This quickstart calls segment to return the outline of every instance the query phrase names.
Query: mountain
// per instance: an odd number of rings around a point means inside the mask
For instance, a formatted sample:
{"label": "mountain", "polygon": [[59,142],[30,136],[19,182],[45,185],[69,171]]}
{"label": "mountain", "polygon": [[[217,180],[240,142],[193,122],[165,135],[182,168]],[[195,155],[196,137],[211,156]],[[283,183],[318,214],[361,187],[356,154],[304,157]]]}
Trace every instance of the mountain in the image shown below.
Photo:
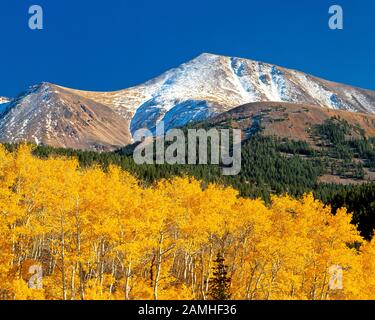
{"label": "mountain", "polygon": [[[153,131],[158,121],[163,120],[167,129],[184,125],[193,121],[201,121],[218,115],[244,104],[260,102],[284,102],[371,114],[375,114],[375,92],[328,81],[297,71],[266,63],[239,58],[222,56],[204,53],[196,58],[164,73],[156,78],[135,87],[113,92],[92,92],[72,89],[50,84],[42,84],[32,88],[26,93],[13,100],[0,118],[0,141],[9,141],[30,140],[62,147],[70,147],[86,149],[111,149],[120,144],[127,145],[136,130],[146,127]],[[78,101],[91,106],[99,112],[106,110],[106,119],[114,122],[110,125],[97,119],[90,126],[90,134],[84,124],[86,115],[85,111],[79,112],[73,119],[64,117],[65,110],[80,110]],[[91,139],[86,143],[85,138]]]}
{"label": "mountain", "polygon": [[0,119],[0,140],[6,142],[30,141],[49,145],[101,151],[106,150],[112,150],[129,143],[131,139],[127,132],[128,121],[116,113],[109,107],[94,101],[84,98],[62,88],[48,83],[44,83],[32,87],[27,92],[15,99],[10,103]]}
{"label": "mountain", "polygon": [[75,91],[79,94],[111,106],[121,113],[134,113],[130,126],[131,133],[144,126],[153,129],[157,120],[164,120],[166,128],[183,125],[190,121],[201,120],[246,103],[266,101],[273,101],[299,103],[314,105],[335,109],[371,113],[375,113],[375,92],[352,87],[324,80],[296,71],[261,62],[244,59],[207,54],[202,54],[193,60],[166,72],[160,76],[139,86],[111,93]]}

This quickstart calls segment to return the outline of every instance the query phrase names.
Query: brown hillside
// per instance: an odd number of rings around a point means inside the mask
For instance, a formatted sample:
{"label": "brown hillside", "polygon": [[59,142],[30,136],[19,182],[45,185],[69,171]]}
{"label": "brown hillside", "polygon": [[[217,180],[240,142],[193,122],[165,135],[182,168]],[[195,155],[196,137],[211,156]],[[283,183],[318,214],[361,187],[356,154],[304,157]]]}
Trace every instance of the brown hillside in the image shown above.
{"label": "brown hillside", "polygon": [[319,106],[274,102],[249,103],[219,115],[209,120],[210,125],[229,125],[234,128],[242,128],[245,132],[249,132],[258,122],[262,129],[262,134],[270,136],[277,136],[294,140],[301,140],[309,142],[313,144],[311,138],[311,131],[314,125],[322,124],[325,120],[335,116],[347,121],[353,125],[358,125],[363,128],[366,136],[375,136],[375,115],[323,108]]}

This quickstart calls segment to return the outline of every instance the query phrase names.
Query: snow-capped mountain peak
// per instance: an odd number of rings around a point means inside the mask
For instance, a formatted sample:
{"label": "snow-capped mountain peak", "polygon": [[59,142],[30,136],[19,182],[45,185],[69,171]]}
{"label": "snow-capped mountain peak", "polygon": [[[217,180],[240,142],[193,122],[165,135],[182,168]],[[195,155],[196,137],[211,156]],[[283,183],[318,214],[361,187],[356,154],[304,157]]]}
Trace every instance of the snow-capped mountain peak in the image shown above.
{"label": "snow-capped mountain peak", "polygon": [[[163,120],[167,129],[185,124],[191,121],[201,120],[243,104],[264,101],[301,103],[320,106],[335,109],[375,113],[375,92],[356,88],[323,80],[298,71],[288,69],[267,63],[247,59],[203,53],[197,57],[177,67],[167,71],[159,76],[138,86],[113,93],[113,105],[120,111],[133,114],[130,125],[131,133],[140,128],[147,127],[153,130],[158,121]],[[107,103],[111,104],[110,93],[105,93]],[[102,100],[100,94],[91,98]]]}
{"label": "snow-capped mountain peak", "polygon": [[235,57],[229,57],[205,53],[192,60],[166,72],[160,76],[140,86],[122,91],[125,96],[131,96],[135,93],[144,98],[130,108],[136,111],[131,123],[131,133],[143,126],[153,129],[158,121],[163,120],[167,128],[183,125],[191,121],[200,120],[225,111],[242,104],[263,101],[303,103],[335,109],[375,113],[375,92],[360,89],[327,81],[293,70],[266,63]]}
{"label": "snow-capped mountain peak", "polygon": [[[241,58],[204,53],[195,58],[163,73],[159,76],[135,87],[112,92],[94,92],[70,89],[47,83],[43,83],[30,89],[27,93],[11,102],[0,117],[0,140],[16,140],[23,136],[23,132],[27,127],[15,129],[13,123],[25,123],[35,119],[34,123],[38,125],[38,114],[43,115],[58,106],[61,108],[72,102],[71,98],[101,107],[105,106],[127,125],[126,129],[130,138],[138,128],[146,128],[154,130],[158,122],[163,120],[167,129],[184,125],[192,121],[203,120],[241,105],[258,102],[283,102],[318,106],[331,109],[353,111],[375,114],[375,92],[328,81],[297,71],[262,62]],[[49,125],[39,121],[40,130],[50,132],[54,130],[41,127]]]}

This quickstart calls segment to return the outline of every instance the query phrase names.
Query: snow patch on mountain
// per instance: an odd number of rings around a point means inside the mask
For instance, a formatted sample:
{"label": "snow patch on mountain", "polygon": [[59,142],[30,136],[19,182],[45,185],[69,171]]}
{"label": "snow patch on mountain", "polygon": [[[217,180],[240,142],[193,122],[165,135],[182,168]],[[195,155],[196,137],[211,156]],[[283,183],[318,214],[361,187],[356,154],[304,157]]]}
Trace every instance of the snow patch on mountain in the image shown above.
{"label": "snow patch on mountain", "polygon": [[199,100],[195,101],[191,100],[188,100],[183,102],[176,105],[165,114],[162,120],[164,124],[166,131],[177,127],[181,127],[190,122],[202,121],[206,119],[211,117],[216,114],[215,107],[211,105],[207,101]]}
{"label": "snow patch on mountain", "polygon": [[[75,102],[63,95],[68,92],[78,99],[87,99],[88,103],[99,104],[107,107],[127,125],[126,129],[130,137],[137,129],[147,128],[154,132],[159,122],[163,120],[167,130],[195,121],[200,121],[242,105],[255,102],[286,102],[298,104],[316,105],[327,108],[359,112],[375,113],[375,92],[331,82],[294,70],[288,69],[267,63],[234,57],[229,57],[204,53],[194,59],[169,70],[157,77],[137,86],[113,92],[94,92],[64,88],[56,85],[42,84],[33,88],[22,97],[5,104],[0,104],[0,134],[10,140],[14,139],[30,130],[29,122],[33,123],[32,136],[41,141],[40,137],[33,131],[42,129],[44,137],[51,138],[56,130],[58,117],[54,109],[57,105],[66,109]],[[72,139],[77,139],[74,133],[75,124],[66,120],[69,128],[62,131]],[[37,121],[41,113],[43,113],[43,122]],[[36,123],[40,127],[35,129]]]}
{"label": "snow patch on mountain", "polygon": [[114,92],[95,93],[73,90],[78,94],[112,107],[121,116],[130,120],[130,133],[140,128],[148,128],[153,130],[159,121],[163,120],[172,121],[171,125],[184,125],[189,122],[223,112],[244,104],[263,101],[286,102],[317,105],[333,109],[368,112],[374,113],[375,109],[374,105],[375,93],[343,85],[332,83],[306,74],[267,63],[240,58],[203,53],[196,58],[166,72],[155,78],[135,87]]}

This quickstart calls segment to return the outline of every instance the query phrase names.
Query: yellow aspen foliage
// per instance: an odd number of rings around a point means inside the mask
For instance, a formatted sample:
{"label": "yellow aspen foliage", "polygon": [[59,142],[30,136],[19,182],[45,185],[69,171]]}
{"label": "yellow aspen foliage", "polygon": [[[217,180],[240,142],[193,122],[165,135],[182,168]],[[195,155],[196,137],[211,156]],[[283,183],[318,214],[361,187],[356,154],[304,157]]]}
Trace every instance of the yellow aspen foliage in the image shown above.
{"label": "yellow aspen foliage", "polygon": [[[360,237],[350,215],[342,208],[332,215],[331,209],[307,194],[297,200],[288,196],[274,196],[268,205],[258,199],[242,199],[236,190],[213,184],[208,185],[189,177],[177,177],[170,180],[162,180],[151,186],[145,186],[130,174],[113,165],[105,170],[98,166],[82,169],[76,159],[52,157],[44,160],[34,157],[30,147],[23,145],[11,153],[0,147],[0,299],[104,300],[135,299],[209,299],[209,280],[213,277],[214,259],[219,252],[225,261],[232,299],[306,299],[315,300],[338,299],[375,299],[375,241],[368,242]],[[42,270],[42,288],[32,286],[28,269],[38,265]],[[342,283],[338,285],[331,270],[335,266],[342,271]]]}
{"label": "yellow aspen foliage", "polygon": [[360,254],[357,255],[357,259],[353,261],[348,272],[348,276],[344,280],[344,292],[339,296],[341,299],[368,300],[375,300],[375,279],[373,275],[375,271],[375,241],[373,240],[370,242],[368,242],[362,246],[360,250]]}
{"label": "yellow aspen foliage", "polygon": [[12,298],[12,299],[17,300],[44,300],[45,298],[44,290],[42,289],[35,289],[29,288],[26,282],[22,279],[16,279],[11,282],[11,286],[10,290]]}

